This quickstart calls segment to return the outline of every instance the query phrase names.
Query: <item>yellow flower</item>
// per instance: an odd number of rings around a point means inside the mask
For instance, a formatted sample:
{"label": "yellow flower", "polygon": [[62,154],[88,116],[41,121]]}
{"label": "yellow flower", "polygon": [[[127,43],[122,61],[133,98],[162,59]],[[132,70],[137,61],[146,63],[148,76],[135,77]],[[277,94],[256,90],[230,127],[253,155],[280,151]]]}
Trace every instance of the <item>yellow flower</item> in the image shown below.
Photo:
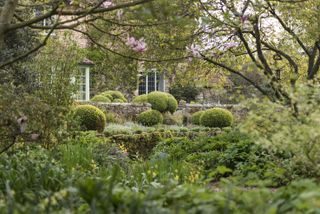
{"label": "yellow flower", "polygon": [[128,152],[126,148],[123,144],[120,144],[119,146],[120,150],[124,153],[127,153]]}

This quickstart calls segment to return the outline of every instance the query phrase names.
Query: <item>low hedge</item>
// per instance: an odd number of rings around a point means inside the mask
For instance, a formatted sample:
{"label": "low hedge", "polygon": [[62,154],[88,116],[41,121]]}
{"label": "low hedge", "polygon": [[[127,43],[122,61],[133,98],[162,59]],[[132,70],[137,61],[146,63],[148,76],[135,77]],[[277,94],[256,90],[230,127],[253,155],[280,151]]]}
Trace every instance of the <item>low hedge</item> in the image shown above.
{"label": "low hedge", "polygon": [[209,129],[205,131],[205,129],[194,130],[190,130],[185,130],[175,131],[165,130],[161,130],[150,132],[144,132],[132,134],[120,134],[109,136],[108,137],[110,140],[112,142],[125,147],[130,157],[135,157],[138,155],[139,157],[146,158],[151,154],[152,150],[157,144],[161,142],[165,139],[177,137],[184,137],[190,139],[194,139],[198,137],[204,136],[206,137],[210,136],[214,136],[221,133],[221,129]]}

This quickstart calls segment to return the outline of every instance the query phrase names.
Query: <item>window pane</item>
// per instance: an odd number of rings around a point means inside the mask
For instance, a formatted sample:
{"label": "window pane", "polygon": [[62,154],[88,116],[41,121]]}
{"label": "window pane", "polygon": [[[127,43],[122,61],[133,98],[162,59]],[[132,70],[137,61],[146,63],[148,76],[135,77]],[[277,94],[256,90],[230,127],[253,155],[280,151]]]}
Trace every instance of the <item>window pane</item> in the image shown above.
{"label": "window pane", "polygon": [[155,73],[153,72],[151,73],[149,73],[148,78],[148,91],[149,93],[153,91],[155,91]]}
{"label": "window pane", "polygon": [[146,77],[144,76],[140,76],[139,79],[139,84],[138,93],[139,95],[147,93],[146,92]]}

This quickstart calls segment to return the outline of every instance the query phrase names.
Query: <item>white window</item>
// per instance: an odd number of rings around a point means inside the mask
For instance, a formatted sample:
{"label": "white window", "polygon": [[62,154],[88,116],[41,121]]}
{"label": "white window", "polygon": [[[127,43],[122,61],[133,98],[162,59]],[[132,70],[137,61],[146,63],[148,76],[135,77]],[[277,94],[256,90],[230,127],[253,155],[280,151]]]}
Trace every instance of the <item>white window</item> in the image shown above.
{"label": "white window", "polygon": [[165,83],[164,76],[165,75],[161,74],[155,70],[153,70],[144,75],[140,75],[139,78],[138,91],[139,95],[143,94],[147,94],[153,91],[165,91]]}
{"label": "white window", "polygon": [[78,77],[77,78],[78,87],[78,92],[76,98],[79,101],[89,101],[90,99],[90,67],[88,66],[81,66],[80,69],[80,73]]}

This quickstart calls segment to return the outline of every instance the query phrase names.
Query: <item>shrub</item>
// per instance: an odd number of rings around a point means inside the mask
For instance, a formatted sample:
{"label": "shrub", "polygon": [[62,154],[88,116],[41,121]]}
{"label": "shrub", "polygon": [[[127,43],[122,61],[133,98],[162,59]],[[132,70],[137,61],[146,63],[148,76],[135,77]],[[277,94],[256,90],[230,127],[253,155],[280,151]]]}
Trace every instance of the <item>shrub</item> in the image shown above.
{"label": "shrub", "polygon": [[114,102],[115,99],[119,99],[124,101],[122,102],[127,102],[127,100],[123,94],[119,91],[118,91],[108,90],[110,91],[106,91],[102,93],[101,94],[101,95],[106,96],[112,96],[112,101]]}
{"label": "shrub", "polygon": [[168,97],[166,93],[162,92],[159,92],[155,91],[157,92],[152,92],[147,95],[148,97],[148,102],[152,105],[152,109],[156,110],[160,112],[166,112],[168,107]]}
{"label": "shrub", "polygon": [[100,94],[100,95],[105,97],[109,99],[110,101],[110,103],[113,99],[112,95],[110,94]]}
{"label": "shrub", "polygon": [[91,101],[96,102],[100,102],[111,103],[111,101],[108,97],[100,95],[95,95],[91,100]]}
{"label": "shrub", "polygon": [[124,100],[120,99],[115,99],[114,98],[113,103],[124,103]]}
{"label": "shrub", "polygon": [[199,95],[200,91],[196,86],[190,84],[186,85],[176,84],[170,88],[170,93],[178,100],[184,100],[188,102],[189,103],[192,101],[196,100],[196,97]]}
{"label": "shrub", "polygon": [[106,115],[106,122],[109,123],[123,123],[124,119],[119,115],[112,112],[108,112],[104,115]]}
{"label": "shrub", "polygon": [[136,96],[133,100],[132,102],[135,103],[148,103],[148,95],[147,94],[143,94],[143,95]]}
{"label": "shrub", "polygon": [[106,123],[106,117],[104,113],[98,108],[94,106],[90,105],[80,105],[74,108],[74,116],[78,121],[80,125],[82,130],[96,130],[100,132],[104,130]]}
{"label": "shrub", "polygon": [[207,110],[201,115],[200,120],[200,124],[207,127],[219,127],[219,128],[231,126],[231,125],[233,121],[233,116],[231,112],[225,109],[219,108],[213,108],[208,110]]}
{"label": "shrub", "polygon": [[181,114],[172,114],[168,112],[167,112],[163,114],[163,124],[170,125],[182,125],[183,123],[183,115]]}
{"label": "shrub", "polygon": [[205,111],[200,111],[196,112],[192,115],[191,120],[192,124],[199,125],[200,125],[200,118],[204,112]]}
{"label": "shrub", "polygon": [[168,105],[167,109],[169,112],[174,113],[178,107],[178,103],[177,101],[172,95],[168,94]]}
{"label": "shrub", "polygon": [[177,109],[178,105],[178,104],[175,98],[171,95],[167,93],[163,92],[155,91],[156,92],[152,92],[147,95],[148,101],[152,106],[152,109],[159,111],[163,113],[168,111],[172,113]]}
{"label": "shrub", "polygon": [[147,126],[151,126],[162,123],[163,122],[163,118],[162,114],[158,111],[154,110],[148,110],[144,112],[143,112],[137,116],[137,122],[143,125]]}

